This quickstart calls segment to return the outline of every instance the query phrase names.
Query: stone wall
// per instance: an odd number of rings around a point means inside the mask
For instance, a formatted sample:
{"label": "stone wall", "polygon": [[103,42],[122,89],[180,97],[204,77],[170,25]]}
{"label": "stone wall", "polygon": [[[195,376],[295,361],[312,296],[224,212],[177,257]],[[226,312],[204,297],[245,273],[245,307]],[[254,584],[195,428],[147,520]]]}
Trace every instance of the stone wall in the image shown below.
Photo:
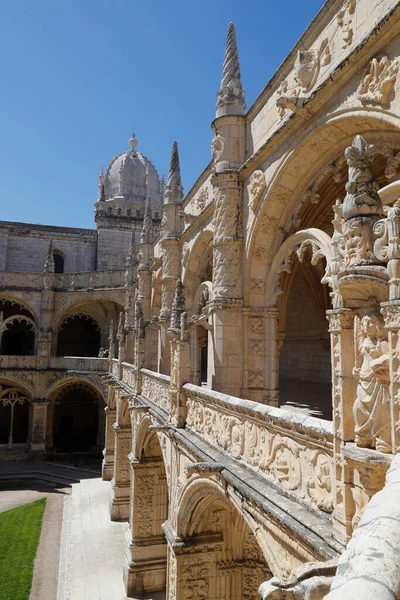
{"label": "stone wall", "polygon": [[64,272],[96,270],[96,240],[97,236],[95,230],[78,229],[46,226],[39,226],[31,224],[5,224],[3,221],[0,225],[0,264],[1,270],[8,271],[42,273],[50,241],[52,240],[54,251],[59,251],[64,258]]}

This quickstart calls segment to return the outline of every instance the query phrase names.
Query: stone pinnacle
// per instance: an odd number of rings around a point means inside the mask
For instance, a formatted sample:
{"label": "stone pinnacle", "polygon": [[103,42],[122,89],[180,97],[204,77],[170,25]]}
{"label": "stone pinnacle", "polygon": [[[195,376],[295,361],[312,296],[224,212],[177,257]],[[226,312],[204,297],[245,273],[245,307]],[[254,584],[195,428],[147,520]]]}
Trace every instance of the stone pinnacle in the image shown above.
{"label": "stone pinnacle", "polygon": [[151,237],[152,227],[152,213],[151,209],[150,200],[148,196],[146,199],[144,215],[143,224],[140,239],[140,243],[152,243]]}
{"label": "stone pinnacle", "polygon": [[225,115],[243,115],[245,111],[245,93],[242,87],[241,80],[235,28],[234,24],[231,22],[228,27],[221,83],[220,89],[217,94],[217,117]]}
{"label": "stone pinnacle", "polygon": [[181,184],[180,164],[179,161],[178,145],[176,141],[174,141],[173,144],[169,171],[165,194],[165,202],[169,204],[178,204],[182,202],[183,198],[183,188]]}
{"label": "stone pinnacle", "polygon": [[44,265],[44,273],[55,273],[55,267],[53,249],[53,245],[52,238],[49,243],[48,251],[46,257]]}

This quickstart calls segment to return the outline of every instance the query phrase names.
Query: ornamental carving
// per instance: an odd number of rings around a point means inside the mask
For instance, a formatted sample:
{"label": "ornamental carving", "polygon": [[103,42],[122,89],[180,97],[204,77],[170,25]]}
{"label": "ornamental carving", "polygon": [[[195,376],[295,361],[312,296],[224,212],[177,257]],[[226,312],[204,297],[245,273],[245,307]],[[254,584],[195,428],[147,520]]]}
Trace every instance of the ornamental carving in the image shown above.
{"label": "ornamental carving", "polygon": [[322,42],[319,49],[313,48],[306,50],[299,50],[297,56],[295,63],[295,80],[303,92],[308,92],[314,87],[320,71],[321,66],[327,65],[331,60],[331,52],[327,37]]}
{"label": "ornamental carving", "polygon": [[335,473],[332,449],[320,449],[321,437],[321,430],[315,432],[315,444],[309,435],[306,443],[291,430],[282,434],[276,434],[275,424],[269,421],[265,422],[255,418],[251,420],[245,418],[238,407],[234,411],[226,412],[226,406],[223,413],[214,405],[209,405],[194,394],[188,391],[187,404],[187,426],[198,434],[205,437],[207,441],[220,447],[222,451],[246,464],[268,479],[272,479],[297,496],[310,502],[317,508],[326,512],[331,512],[333,506]]}
{"label": "ornamental carving", "polygon": [[225,147],[225,140],[221,134],[217,133],[213,139],[211,143],[211,153],[212,157],[215,162],[218,162],[224,151]]}
{"label": "ornamental carving", "polygon": [[249,320],[249,327],[251,332],[254,333],[264,333],[264,319],[259,317],[250,317]]}
{"label": "ornamental carving", "polygon": [[373,58],[370,63],[368,71],[364,76],[357,90],[357,98],[364,103],[374,103],[384,105],[388,103],[395,84],[400,63],[399,59],[390,60],[386,55],[379,59]]}
{"label": "ornamental carving", "polygon": [[260,170],[256,170],[251,175],[248,187],[249,201],[249,205],[252,210],[255,211],[257,207],[258,202],[266,188],[266,184],[264,172]]}
{"label": "ornamental carving", "polygon": [[355,425],[355,441],[358,446],[374,448],[382,452],[391,452],[390,415],[390,404],[389,347],[387,340],[387,333],[384,328],[382,318],[374,313],[360,318],[356,315],[354,324],[355,342],[355,358],[354,375],[358,376],[357,392],[353,410]]}
{"label": "ornamental carving", "polygon": [[352,44],[354,32],[353,29],[353,17],[355,12],[356,4],[356,0],[345,0],[345,2],[343,3],[341,11],[338,13],[337,20],[338,25],[341,30],[342,40],[342,48],[345,49]]}

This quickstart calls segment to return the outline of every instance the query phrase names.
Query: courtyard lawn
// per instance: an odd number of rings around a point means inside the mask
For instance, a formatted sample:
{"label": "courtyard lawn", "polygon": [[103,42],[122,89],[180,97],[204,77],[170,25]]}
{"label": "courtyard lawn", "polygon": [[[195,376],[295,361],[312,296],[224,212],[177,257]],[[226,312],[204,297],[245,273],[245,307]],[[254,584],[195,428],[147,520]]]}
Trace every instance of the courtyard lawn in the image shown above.
{"label": "courtyard lawn", "polygon": [[0,513],[0,600],[28,600],[32,581],[33,566],[41,531],[42,519],[47,499],[43,498],[34,502]]}

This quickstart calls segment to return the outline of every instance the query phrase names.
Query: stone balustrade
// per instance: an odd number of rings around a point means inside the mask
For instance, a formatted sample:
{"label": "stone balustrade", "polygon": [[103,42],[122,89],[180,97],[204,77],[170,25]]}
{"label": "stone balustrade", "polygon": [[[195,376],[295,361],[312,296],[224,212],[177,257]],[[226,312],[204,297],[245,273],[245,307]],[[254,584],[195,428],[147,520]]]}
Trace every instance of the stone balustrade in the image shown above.
{"label": "stone balustrade", "polygon": [[[92,357],[53,357],[50,357],[49,369],[60,370],[88,371],[103,372],[107,372],[109,367],[109,360],[107,359]],[[0,357],[0,367],[3,369],[37,369],[38,356],[4,355]]]}
{"label": "stone balustrade", "polygon": [[125,270],[104,270],[102,271],[97,271],[74,273],[65,273],[57,275],[57,289],[69,290],[82,289],[89,289],[121,287],[124,286],[124,282]]}
{"label": "stone balustrade", "polygon": [[[99,289],[120,287],[124,287],[125,270],[106,270],[102,271],[96,271],[55,274],[55,290],[72,291],[80,289]],[[43,288],[43,273],[32,273],[8,272],[0,272],[0,288],[16,288],[38,290]]]}
{"label": "stone balustrade", "polygon": [[141,379],[141,394],[165,411],[169,411],[169,399],[170,377],[145,369],[140,369]]}
{"label": "stone balustrade", "polygon": [[294,414],[284,410],[237,398],[187,383],[183,387],[187,397],[187,427],[214,445],[218,446],[223,452],[258,472],[270,480],[274,481],[296,497],[326,512],[333,511],[335,483],[333,451],[333,432],[331,423],[317,418]]}

